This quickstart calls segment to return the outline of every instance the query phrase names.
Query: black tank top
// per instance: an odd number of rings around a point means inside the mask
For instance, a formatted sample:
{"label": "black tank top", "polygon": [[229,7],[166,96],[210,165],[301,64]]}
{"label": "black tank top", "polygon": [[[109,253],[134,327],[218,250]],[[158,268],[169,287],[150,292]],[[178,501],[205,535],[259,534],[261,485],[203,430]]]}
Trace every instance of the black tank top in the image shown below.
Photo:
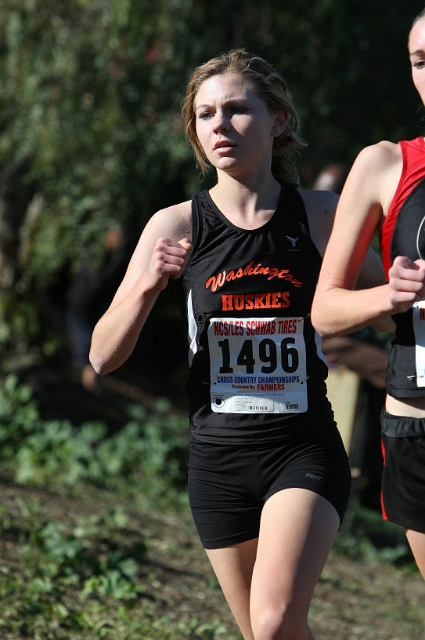
{"label": "black tank top", "polygon": [[320,428],[333,419],[331,407],[326,397],[327,368],[321,350],[321,341],[311,325],[310,310],[321,264],[320,254],[310,238],[306,212],[300,195],[292,185],[283,182],[279,202],[273,217],[259,229],[247,230],[236,227],[219,211],[206,190],[192,199],[193,248],[189,262],[183,275],[176,283],[188,320],[190,374],[187,387],[190,404],[191,435],[196,440],[212,442],[249,443],[282,439]]}

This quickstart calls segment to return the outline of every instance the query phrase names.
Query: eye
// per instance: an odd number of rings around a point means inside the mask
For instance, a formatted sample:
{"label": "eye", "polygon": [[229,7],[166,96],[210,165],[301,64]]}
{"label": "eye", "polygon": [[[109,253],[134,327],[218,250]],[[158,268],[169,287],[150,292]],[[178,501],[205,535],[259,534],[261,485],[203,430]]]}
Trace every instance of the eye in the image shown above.
{"label": "eye", "polygon": [[209,120],[212,116],[213,118],[213,113],[208,111],[204,111],[206,112],[201,112],[198,117],[199,119],[204,120]]}
{"label": "eye", "polygon": [[243,106],[238,106],[236,105],[231,108],[231,112],[235,114],[241,114],[246,112],[247,110],[247,108]]}
{"label": "eye", "polygon": [[414,68],[419,69],[421,69],[425,67],[425,60],[417,60],[417,61],[413,63]]}

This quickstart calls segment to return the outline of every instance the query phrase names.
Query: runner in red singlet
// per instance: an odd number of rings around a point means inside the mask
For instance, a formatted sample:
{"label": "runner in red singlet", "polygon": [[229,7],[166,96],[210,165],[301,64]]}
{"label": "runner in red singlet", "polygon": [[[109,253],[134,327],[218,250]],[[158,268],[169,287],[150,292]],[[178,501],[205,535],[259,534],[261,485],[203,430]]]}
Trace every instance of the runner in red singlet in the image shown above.
{"label": "runner in red singlet", "polygon": [[[356,160],[345,185],[338,207],[334,228],[323,263],[312,311],[312,322],[322,337],[348,333],[381,318],[393,315],[396,325],[396,333],[389,356],[386,405],[381,415],[384,468],[382,486],[382,505],[384,518],[404,526],[408,540],[421,573],[425,577],[425,249],[425,142],[423,136],[396,144],[384,141],[363,150]],[[381,248],[388,281],[386,285],[366,291],[352,290],[375,229],[380,231]],[[425,9],[414,20],[409,36],[408,46],[414,85],[425,104]]]}

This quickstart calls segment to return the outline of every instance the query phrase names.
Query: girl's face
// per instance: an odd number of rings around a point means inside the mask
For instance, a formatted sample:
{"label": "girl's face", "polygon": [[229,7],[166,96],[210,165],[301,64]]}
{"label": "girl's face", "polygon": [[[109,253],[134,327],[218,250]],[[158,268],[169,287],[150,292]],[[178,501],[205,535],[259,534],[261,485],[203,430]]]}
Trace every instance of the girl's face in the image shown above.
{"label": "girl's face", "polygon": [[213,166],[228,173],[234,175],[264,167],[264,163],[271,167],[273,140],[284,131],[286,123],[286,112],[282,111],[275,115],[271,115],[266,105],[239,76],[230,72],[210,77],[201,84],[195,98],[196,133],[206,156]]}
{"label": "girl's face", "polygon": [[417,22],[412,29],[409,38],[409,53],[412,69],[412,78],[415,86],[420,96],[423,103],[425,104],[425,19]]}

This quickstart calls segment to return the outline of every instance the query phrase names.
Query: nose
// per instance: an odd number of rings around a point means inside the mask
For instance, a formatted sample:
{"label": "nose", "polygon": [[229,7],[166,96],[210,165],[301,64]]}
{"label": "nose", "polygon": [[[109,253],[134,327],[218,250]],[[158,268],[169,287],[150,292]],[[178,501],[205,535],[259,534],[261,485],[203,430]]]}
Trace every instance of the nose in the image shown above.
{"label": "nose", "polygon": [[215,132],[219,132],[224,130],[228,130],[230,125],[229,120],[223,110],[219,109],[218,109],[215,114],[213,123],[214,129]]}

